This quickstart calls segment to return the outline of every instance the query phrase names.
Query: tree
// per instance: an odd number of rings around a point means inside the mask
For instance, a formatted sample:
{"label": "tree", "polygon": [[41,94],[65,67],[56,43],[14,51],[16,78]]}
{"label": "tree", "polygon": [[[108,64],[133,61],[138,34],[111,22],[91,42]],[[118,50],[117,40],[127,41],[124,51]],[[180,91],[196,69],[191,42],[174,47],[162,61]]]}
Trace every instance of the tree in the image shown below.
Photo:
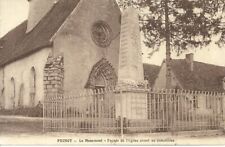
{"label": "tree", "polygon": [[119,2],[120,6],[124,7],[132,5],[140,9],[142,13],[140,15],[141,29],[143,32],[146,40],[145,41],[146,46],[156,49],[164,42],[169,42],[168,47],[174,50],[179,54],[186,50],[190,47],[202,47],[210,44],[214,35],[220,35],[219,39],[217,42],[218,45],[223,45],[225,41],[225,22],[224,18],[225,14],[223,13],[225,10],[225,0],[143,0],[139,1],[135,0],[120,0]]}
{"label": "tree", "polygon": [[[150,56],[156,51],[158,51],[159,47],[164,43],[166,43],[166,61],[169,69],[169,63],[171,50],[175,51],[179,55],[185,51],[191,48],[203,47],[208,45],[214,41],[221,47],[225,42],[225,13],[224,15],[225,7],[225,0],[119,0],[119,5],[123,7],[123,8],[127,6],[132,5],[140,10],[141,14],[140,15],[141,29],[143,33],[145,38],[144,43],[148,47],[154,50],[148,54]],[[213,40],[214,36],[219,36],[217,41]]]}

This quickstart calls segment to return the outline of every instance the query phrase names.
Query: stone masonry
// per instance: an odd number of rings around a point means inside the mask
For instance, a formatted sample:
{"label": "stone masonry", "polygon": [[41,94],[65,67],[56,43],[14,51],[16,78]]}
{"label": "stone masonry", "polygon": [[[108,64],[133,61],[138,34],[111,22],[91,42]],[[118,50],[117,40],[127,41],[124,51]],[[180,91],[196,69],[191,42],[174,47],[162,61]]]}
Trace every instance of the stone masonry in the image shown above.
{"label": "stone masonry", "polygon": [[44,87],[45,97],[46,97],[62,96],[63,94],[63,83],[64,79],[63,56],[59,56],[54,58],[51,56],[49,56],[46,64],[44,70]]}

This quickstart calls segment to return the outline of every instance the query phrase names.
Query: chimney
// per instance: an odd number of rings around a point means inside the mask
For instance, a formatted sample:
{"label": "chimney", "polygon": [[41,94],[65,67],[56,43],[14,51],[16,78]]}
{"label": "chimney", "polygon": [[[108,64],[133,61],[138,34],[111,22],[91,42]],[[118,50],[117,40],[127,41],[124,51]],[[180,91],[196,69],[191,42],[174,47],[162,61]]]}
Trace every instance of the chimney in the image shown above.
{"label": "chimney", "polygon": [[50,11],[53,6],[58,0],[28,0],[29,4],[29,8],[28,21],[26,33],[30,32],[34,27],[35,29],[35,27],[44,16]]}
{"label": "chimney", "polygon": [[194,65],[194,54],[192,53],[188,54],[186,54],[186,63],[188,64],[190,72],[191,71],[193,71]]}

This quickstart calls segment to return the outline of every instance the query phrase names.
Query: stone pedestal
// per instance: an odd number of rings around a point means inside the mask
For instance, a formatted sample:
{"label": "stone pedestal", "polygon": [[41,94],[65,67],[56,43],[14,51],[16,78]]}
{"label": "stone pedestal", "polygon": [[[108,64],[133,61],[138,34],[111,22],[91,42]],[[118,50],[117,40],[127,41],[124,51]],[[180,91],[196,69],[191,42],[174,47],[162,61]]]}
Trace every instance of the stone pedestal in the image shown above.
{"label": "stone pedestal", "polygon": [[132,90],[125,90],[118,92],[117,96],[116,97],[116,116],[117,118],[122,116],[123,118],[130,119],[147,119],[147,92],[141,89],[134,89]]}

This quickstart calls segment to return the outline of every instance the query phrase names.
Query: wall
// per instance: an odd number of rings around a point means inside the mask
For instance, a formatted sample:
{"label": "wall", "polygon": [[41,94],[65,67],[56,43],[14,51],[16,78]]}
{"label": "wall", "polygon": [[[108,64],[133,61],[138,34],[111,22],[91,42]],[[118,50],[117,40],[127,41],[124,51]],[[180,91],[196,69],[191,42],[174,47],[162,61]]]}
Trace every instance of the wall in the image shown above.
{"label": "wall", "polygon": [[11,90],[10,88],[12,76],[15,80],[15,106],[19,105],[18,104],[19,94],[21,84],[24,84],[24,88],[23,103],[24,106],[29,106],[30,104],[30,84],[31,68],[33,67],[35,68],[36,76],[36,90],[35,105],[39,102],[37,101],[42,101],[44,97],[43,79],[44,67],[46,63],[47,59],[48,56],[50,52],[50,48],[45,48],[29,56],[23,58],[5,66],[4,72],[6,73],[4,79],[5,85],[5,108],[7,109],[11,109],[13,105],[11,101],[10,102]]}
{"label": "wall", "polygon": [[[57,56],[63,54],[64,58],[64,67],[65,71],[64,88],[65,92],[75,91],[75,89],[80,89],[84,87],[88,79],[90,73],[94,64],[95,64],[104,57],[111,63],[114,69],[118,72],[118,65],[119,43],[120,39],[119,35],[120,31],[120,11],[118,7],[114,2],[114,0],[81,0],[77,7],[71,14],[60,29],[53,38],[54,42],[54,56]],[[104,48],[98,46],[92,41],[91,30],[93,23],[100,20],[102,20],[108,23],[112,30],[112,41],[110,46]]]}

